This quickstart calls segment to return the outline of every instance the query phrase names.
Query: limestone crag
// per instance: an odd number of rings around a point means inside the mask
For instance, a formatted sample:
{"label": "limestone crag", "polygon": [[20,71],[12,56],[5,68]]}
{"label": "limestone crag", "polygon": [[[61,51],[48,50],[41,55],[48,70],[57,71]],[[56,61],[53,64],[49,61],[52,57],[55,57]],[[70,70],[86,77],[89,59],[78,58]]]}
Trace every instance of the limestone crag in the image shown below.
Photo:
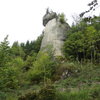
{"label": "limestone crag", "polygon": [[46,13],[43,18],[43,24],[45,27],[47,23],[54,18],[57,18],[57,14],[54,12],[53,11],[49,12],[47,8],[47,10]]}
{"label": "limestone crag", "polygon": [[[64,42],[65,38],[65,34],[69,28],[69,25],[67,23],[63,23],[63,24],[60,22],[59,17],[55,16],[57,17],[53,16],[52,15],[55,13],[54,12],[50,13],[49,12],[49,17],[48,17],[48,13],[47,16],[45,15],[43,19],[43,23],[45,23],[45,25],[46,25],[44,30],[44,34],[41,46],[41,50],[43,50],[43,48],[47,49],[45,48],[50,45],[52,48],[51,49],[53,52],[55,57],[56,56],[63,56],[62,49]],[[57,15],[56,12],[55,15]],[[52,16],[52,20],[51,18],[50,20],[51,17]],[[46,22],[45,19],[45,17],[46,18]],[[47,18],[49,18],[48,20]]]}

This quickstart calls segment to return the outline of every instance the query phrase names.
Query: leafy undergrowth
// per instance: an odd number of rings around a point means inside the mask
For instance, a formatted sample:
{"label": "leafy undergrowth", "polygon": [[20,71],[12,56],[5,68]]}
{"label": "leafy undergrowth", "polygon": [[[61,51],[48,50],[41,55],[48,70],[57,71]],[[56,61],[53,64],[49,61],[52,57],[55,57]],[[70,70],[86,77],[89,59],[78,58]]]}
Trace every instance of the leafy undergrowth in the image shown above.
{"label": "leafy undergrowth", "polygon": [[[82,64],[74,62],[65,62],[61,64],[60,65],[57,70],[58,71],[62,71],[60,67],[62,67],[62,69],[65,69],[69,71],[70,73],[70,75],[64,79],[59,79],[55,81],[53,81],[52,85],[46,83],[46,87],[45,87],[43,82],[41,82],[38,84],[28,84],[25,86],[19,89],[17,89],[13,91],[10,90],[3,93],[2,91],[0,94],[0,100],[38,100],[44,100],[45,97],[45,100],[99,100],[100,96],[100,66],[99,64],[97,65],[90,63],[86,63]],[[60,75],[61,72],[57,73],[54,73]],[[52,97],[48,97],[51,95],[52,95]]]}
{"label": "leafy undergrowth", "polygon": [[[60,80],[55,83],[55,88],[56,86],[57,91],[61,91],[59,92],[57,92],[57,100],[99,100],[100,98],[100,65],[96,65],[91,63],[87,63],[83,64],[74,63],[72,64],[71,62],[71,65],[74,65],[69,69],[72,73],[71,72],[70,76],[63,80],[63,79]],[[69,64],[70,66],[70,63],[64,63],[64,67],[65,65],[67,69]]]}
{"label": "leafy undergrowth", "polygon": [[[72,72],[66,79],[58,81],[56,85],[57,87],[61,87],[68,88],[66,87],[75,88],[81,88],[85,86],[90,86],[94,84],[100,84],[100,65],[90,64],[92,63],[83,64],[73,63],[73,67],[69,67],[71,68],[67,70],[71,70],[69,71]],[[65,62],[66,67],[67,69],[67,65]],[[69,63],[68,64],[69,66]]]}

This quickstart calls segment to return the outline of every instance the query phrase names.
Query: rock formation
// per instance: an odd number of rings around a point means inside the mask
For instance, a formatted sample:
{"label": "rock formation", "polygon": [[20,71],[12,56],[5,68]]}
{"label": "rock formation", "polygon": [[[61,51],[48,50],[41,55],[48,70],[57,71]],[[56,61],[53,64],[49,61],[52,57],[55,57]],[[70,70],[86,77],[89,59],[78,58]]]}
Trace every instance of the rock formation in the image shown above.
{"label": "rock formation", "polygon": [[57,18],[57,14],[55,12],[51,11],[50,13],[48,8],[46,12],[46,13],[43,18],[43,24],[45,27],[47,23],[54,18]]}
{"label": "rock formation", "polygon": [[47,12],[43,18],[43,25],[45,26],[43,39],[42,42],[41,46],[41,50],[46,50],[46,47],[51,46],[51,49],[54,54],[54,56],[63,56],[62,49],[64,43],[65,37],[65,35],[68,29],[69,29],[69,25],[66,23],[61,23],[59,17],[56,13],[52,11],[50,13],[47,9]]}

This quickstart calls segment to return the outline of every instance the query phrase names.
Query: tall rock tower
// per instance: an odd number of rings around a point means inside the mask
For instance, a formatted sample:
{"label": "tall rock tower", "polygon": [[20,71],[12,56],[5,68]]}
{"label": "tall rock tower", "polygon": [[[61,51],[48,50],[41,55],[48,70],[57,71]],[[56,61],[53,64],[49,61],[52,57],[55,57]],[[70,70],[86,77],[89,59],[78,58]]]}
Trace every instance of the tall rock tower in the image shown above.
{"label": "tall rock tower", "polygon": [[48,8],[46,12],[46,13],[43,18],[43,24],[45,27],[44,31],[43,32],[44,34],[41,46],[41,50],[45,50],[43,51],[49,50],[46,48],[51,47],[48,49],[51,49],[55,57],[56,56],[63,56],[62,49],[64,43],[65,37],[65,35],[69,28],[70,28],[68,24],[66,23],[62,23],[60,20],[59,16],[54,12],[53,11],[49,12]]}

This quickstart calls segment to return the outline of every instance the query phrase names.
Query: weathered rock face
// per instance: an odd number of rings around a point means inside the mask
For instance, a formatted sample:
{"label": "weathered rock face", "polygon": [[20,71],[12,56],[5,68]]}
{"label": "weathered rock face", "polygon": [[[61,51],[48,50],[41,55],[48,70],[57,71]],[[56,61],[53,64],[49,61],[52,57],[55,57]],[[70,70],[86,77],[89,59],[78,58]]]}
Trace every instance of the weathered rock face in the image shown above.
{"label": "weathered rock face", "polygon": [[58,15],[54,12],[48,12],[44,15],[43,20],[43,24],[45,27],[47,23],[54,18],[58,17],[56,16]]}
{"label": "weathered rock face", "polygon": [[[58,20],[60,19],[56,17],[55,19],[55,17],[50,20],[50,15],[48,21],[45,25],[46,25],[44,30],[44,34],[41,46],[41,50],[46,49],[46,47],[51,46],[51,50],[53,51],[55,57],[56,56],[63,56],[62,49],[64,42],[65,38],[65,34],[69,28],[69,25],[67,23],[63,23],[63,24]],[[45,21],[44,19],[43,21]],[[47,16],[48,18],[48,15]]]}

